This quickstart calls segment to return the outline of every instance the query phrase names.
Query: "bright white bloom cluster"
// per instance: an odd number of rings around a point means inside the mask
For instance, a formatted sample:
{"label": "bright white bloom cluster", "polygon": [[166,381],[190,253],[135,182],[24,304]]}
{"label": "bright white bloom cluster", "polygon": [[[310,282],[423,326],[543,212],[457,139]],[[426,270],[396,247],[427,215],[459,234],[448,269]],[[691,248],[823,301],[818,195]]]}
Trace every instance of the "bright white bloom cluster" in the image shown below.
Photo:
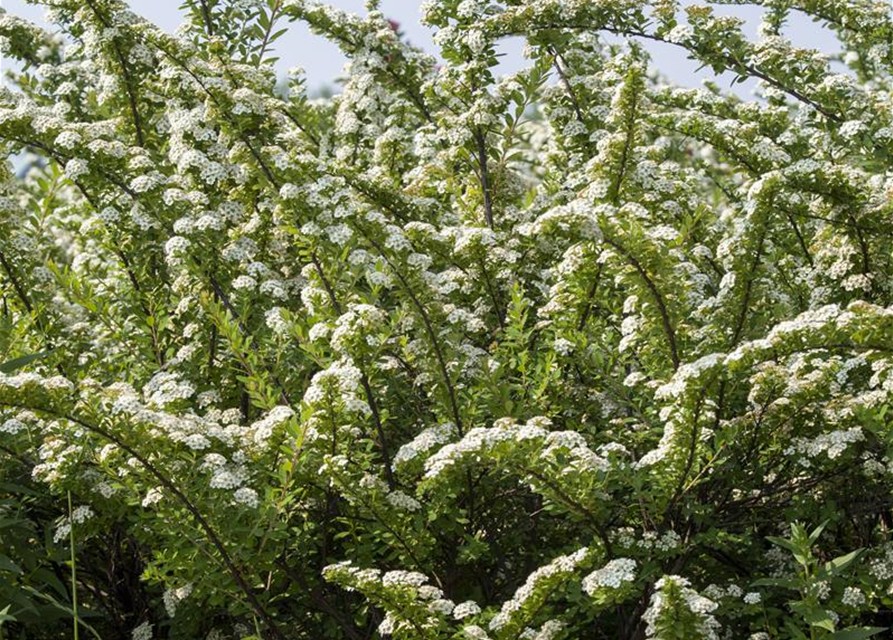
{"label": "bright white bloom cluster", "polygon": [[253,423],[250,427],[246,435],[250,437],[257,446],[264,446],[270,438],[276,428],[284,424],[296,414],[290,406],[279,405],[274,408],[262,419]]}
{"label": "bright white bloom cluster", "polygon": [[610,561],[603,567],[591,573],[584,578],[583,583],[583,588],[589,595],[593,595],[600,589],[619,589],[626,583],[634,582],[636,575],[636,562],[628,558],[619,558]]}
{"label": "bright white bloom cluster", "polygon": [[68,540],[72,529],[72,524],[82,524],[96,515],[90,506],[82,505],[73,509],[70,516],[62,519],[56,527],[54,534],[54,542],[59,543]]}
{"label": "bright white bloom cluster", "polygon": [[445,444],[455,435],[456,430],[454,425],[450,423],[446,423],[427,428],[423,431],[411,441],[401,446],[394,459],[395,464],[403,464],[415,459],[433,449],[438,445]]}
{"label": "bright white bloom cluster", "polygon": [[478,615],[481,611],[479,605],[473,601],[466,601],[455,606],[452,613],[454,618],[458,620],[461,620],[468,617]]}
{"label": "bright white bloom cluster", "polygon": [[830,459],[835,459],[844,453],[850,444],[863,441],[865,437],[863,431],[860,427],[854,427],[850,429],[835,431],[826,434],[822,434],[812,439],[797,438],[785,452],[789,455],[798,454],[805,457],[800,463],[808,463],[808,459],[814,458],[822,454],[826,455]]}
{"label": "bright white bloom cluster", "polygon": [[361,372],[349,358],[343,358],[334,362],[326,369],[314,375],[310,386],[304,394],[304,401],[311,406],[327,407],[335,403],[341,403],[348,411],[368,414],[371,410],[367,402],[361,399],[356,393],[360,384]]}
{"label": "bright white bloom cluster", "polygon": [[[569,457],[566,463],[579,472],[606,472],[611,466],[609,460],[589,448],[584,437],[577,431],[548,431],[552,421],[538,416],[521,425],[510,419],[498,420],[492,428],[477,428],[470,431],[458,443],[445,445],[425,461],[426,478],[434,479],[464,459],[475,457],[498,447],[522,449],[544,461],[552,460],[560,453]],[[534,460],[527,458],[526,463],[531,464]]]}
{"label": "bright white bloom cluster", "polygon": [[259,504],[259,498],[257,492],[253,489],[249,487],[239,487],[233,494],[233,498],[236,503],[244,505],[250,508],[256,508]]}

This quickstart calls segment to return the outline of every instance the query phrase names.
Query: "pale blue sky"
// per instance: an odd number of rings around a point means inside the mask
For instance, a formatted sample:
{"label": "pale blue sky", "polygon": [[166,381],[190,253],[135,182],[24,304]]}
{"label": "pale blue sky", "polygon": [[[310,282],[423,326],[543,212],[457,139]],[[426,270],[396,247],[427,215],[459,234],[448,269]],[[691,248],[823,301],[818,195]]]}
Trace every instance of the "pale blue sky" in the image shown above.
{"label": "pale blue sky", "polygon": [[[329,84],[338,76],[345,59],[336,46],[313,34],[302,24],[293,24],[290,32],[277,42],[277,53],[281,59],[277,66],[283,71],[293,66],[300,66],[306,69],[309,87],[313,90]],[[675,47],[647,42],[646,46],[652,53],[656,65],[667,75],[678,83],[689,86],[699,86],[703,78],[710,78],[712,74],[708,69],[696,74],[697,64],[687,59],[682,51]],[[436,51],[432,41],[432,33],[419,23],[419,0],[383,0],[382,7],[387,16],[398,21],[410,41],[432,52]],[[835,52],[837,45],[831,33],[801,15],[793,15],[786,32],[798,45],[817,48],[827,52]],[[129,0],[135,11],[168,31],[172,31],[180,24],[179,0]],[[43,7],[20,0],[0,0],[0,5],[10,12],[43,25]],[[503,42],[502,48],[505,55],[501,67],[506,73],[524,67],[520,40]],[[759,20],[759,10],[751,7],[737,7],[719,6],[717,12],[738,15],[748,20],[748,28],[753,36]],[[363,0],[330,0],[330,4],[347,10],[364,13]],[[750,90],[747,84],[735,86],[735,90],[745,96]]]}

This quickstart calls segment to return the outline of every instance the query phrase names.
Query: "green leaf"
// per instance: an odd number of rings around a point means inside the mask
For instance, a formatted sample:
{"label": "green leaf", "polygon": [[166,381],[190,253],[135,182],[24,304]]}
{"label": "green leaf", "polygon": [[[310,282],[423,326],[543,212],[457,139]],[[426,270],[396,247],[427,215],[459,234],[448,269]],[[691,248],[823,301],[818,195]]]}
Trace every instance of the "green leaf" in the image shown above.
{"label": "green leaf", "polygon": [[0,485],[0,491],[15,494],[34,496],[38,496],[41,494],[34,490],[14,483],[2,482]]}
{"label": "green leaf", "polygon": [[834,640],[861,640],[881,633],[887,630],[887,628],[875,627],[851,627],[834,633],[831,637]]}
{"label": "green leaf", "polygon": [[807,636],[790,620],[785,620],[785,627],[789,634],[796,640],[807,640]]}
{"label": "green leaf", "polygon": [[8,613],[12,605],[8,605],[1,610],[0,611],[0,628],[6,622],[16,622],[16,617]]}
{"label": "green leaf", "polygon": [[756,587],[761,586],[773,586],[794,589],[799,588],[799,583],[796,579],[790,578],[763,578],[752,582],[752,586]]}
{"label": "green leaf", "polygon": [[857,549],[857,550],[833,559],[824,565],[824,569],[831,575],[837,575],[843,572],[859,558],[865,549]]}
{"label": "green leaf", "polygon": [[812,531],[809,535],[809,543],[815,543],[821,535],[827,525],[829,521],[825,520]]}
{"label": "green leaf", "polygon": [[791,609],[801,615],[810,626],[824,629],[834,632],[834,622],[828,611],[821,607],[801,602],[791,603]]}
{"label": "green leaf", "polygon": [[767,536],[767,540],[776,545],[786,549],[794,553],[800,553],[800,548],[789,540],[783,538],[772,536]]}
{"label": "green leaf", "polygon": [[0,364],[0,373],[9,374],[37,360],[50,354],[50,351],[45,351],[19,357]]}
{"label": "green leaf", "polygon": [[5,555],[0,554],[0,571],[5,571],[17,574],[21,574],[22,572],[21,568],[13,561]]}
{"label": "green leaf", "polygon": [[[67,613],[73,617],[75,612],[70,606],[56,599],[29,586],[25,585],[23,588],[34,595],[49,602],[53,606]],[[84,622],[79,606],[78,624],[92,633],[98,640],[102,640],[101,636],[96,629]]]}

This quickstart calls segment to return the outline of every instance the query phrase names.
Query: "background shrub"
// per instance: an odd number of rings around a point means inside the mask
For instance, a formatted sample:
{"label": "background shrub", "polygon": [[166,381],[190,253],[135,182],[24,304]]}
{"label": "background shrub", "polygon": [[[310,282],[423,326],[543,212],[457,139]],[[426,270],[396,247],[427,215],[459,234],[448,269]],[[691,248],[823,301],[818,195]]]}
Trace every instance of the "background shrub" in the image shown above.
{"label": "background shrub", "polygon": [[[63,39],[5,13],[0,20],[3,50],[22,64],[0,96],[0,140],[7,158],[26,150],[40,158],[18,177],[7,161],[0,189],[0,350],[0,632],[6,638],[269,638],[528,639],[867,638],[890,627],[893,577],[890,402],[893,385],[891,281],[893,106],[891,6],[871,0],[752,0],[766,9],[757,39],[745,37],[740,20],[672,0],[427,0],[422,19],[436,30],[441,62],[406,43],[372,1],[364,18],[304,0],[185,0],[188,21],[174,37],[144,22],[117,0],[48,0]],[[337,42],[351,59],[341,95],[310,100],[298,72],[277,89],[271,46],[294,20]],[[759,99],[744,101],[717,85],[685,90],[662,81],[638,43],[644,38],[679,47],[715,72],[759,80]],[[837,32],[844,53],[835,60],[787,41],[781,29],[791,11],[805,12]],[[529,66],[514,76],[495,78],[496,42],[511,35],[526,38]]]}

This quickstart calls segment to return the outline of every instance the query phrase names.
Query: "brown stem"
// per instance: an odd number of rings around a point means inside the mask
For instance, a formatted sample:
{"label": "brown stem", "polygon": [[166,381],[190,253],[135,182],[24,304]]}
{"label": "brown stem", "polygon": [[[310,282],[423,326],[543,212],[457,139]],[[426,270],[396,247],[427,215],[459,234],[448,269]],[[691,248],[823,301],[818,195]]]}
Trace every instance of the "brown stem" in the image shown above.
{"label": "brown stem", "polygon": [[[393,473],[391,457],[379,411],[363,362],[358,362],[358,367],[361,373],[361,381],[372,415],[375,424],[378,437],[378,442],[385,465],[385,471],[388,484],[391,490],[395,489],[396,483]],[[311,256],[311,260],[332,304],[333,308],[340,317],[342,309],[332,286],[326,277],[315,251]]]}
{"label": "brown stem", "polygon": [[596,515],[585,506],[581,504],[541,473],[534,469],[529,467],[523,467],[522,470],[529,474],[555,493],[560,500],[584,516],[595,530],[604,545],[606,555],[609,559],[613,557],[613,547],[607,531],[599,521]]}
{"label": "brown stem", "polygon": [[753,289],[753,284],[756,278],[756,271],[761,260],[766,232],[765,227],[757,243],[757,249],[755,253],[754,259],[748,271],[748,275],[741,307],[733,335],[732,342],[733,347],[737,345],[744,328],[751,296]]}
{"label": "brown stem", "polygon": [[591,285],[587,295],[587,299],[577,327],[578,331],[582,331],[586,325],[588,319],[592,312],[594,306],[593,301],[601,278],[602,270],[602,264],[599,264]]}
{"label": "brown stem", "polygon": [[[133,78],[127,65],[126,59],[116,38],[112,37],[112,44],[121,69],[128,98],[129,105],[134,123],[137,140],[138,145],[142,147],[144,143],[141,120]],[[104,17],[91,0],[86,0],[87,4],[93,12],[104,29],[108,30],[110,26],[108,20]]]}
{"label": "brown stem", "polygon": [[212,21],[212,17],[210,12],[210,8],[208,5],[206,0],[200,0],[200,4],[202,15],[206,28],[206,30],[209,36],[214,36],[214,29]]}
{"label": "brown stem", "polygon": [[281,5],[281,0],[276,0],[275,4],[273,5],[269,19],[267,28],[265,31],[264,36],[257,60],[256,67],[259,67],[266,52],[273,27],[278,15]]}
{"label": "brown stem", "polygon": [[29,314],[33,312],[33,307],[27,294],[24,290],[19,281],[12,266],[8,261],[2,251],[0,251],[0,262],[18,296]]}
{"label": "brown stem", "polygon": [[[123,250],[117,250],[116,253],[124,266],[129,279],[135,291],[139,304],[147,319],[153,315],[143,298],[141,287],[136,275],[131,266],[130,262]],[[160,367],[164,367],[164,355],[160,345],[159,337],[157,331],[157,324],[153,323],[150,327],[150,336],[153,346],[153,350],[156,360],[156,364]]]}
{"label": "brown stem", "polygon": [[482,129],[479,127],[474,130],[474,138],[476,143],[479,168],[480,170],[479,175],[484,202],[484,213],[487,224],[490,229],[494,229],[494,224],[492,198],[485,137]]}
{"label": "brown stem", "polygon": [[349,619],[325,597],[323,590],[318,586],[311,587],[301,572],[293,569],[282,559],[277,559],[276,563],[285,573],[287,577],[298,585],[303,592],[307,593],[321,611],[337,622],[347,637],[351,640],[363,640],[363,637]]}
{"label": "brown stem", "polygon": [[369,242],[373,245],[401,282],[407,294],[421,316],[434,351],[447,391],[449,401],[459,436],[463,437],[464,433],[462,422],[455,391],[438,338],[427,312],[415,294],[407,279],[386,255],[381,245],[368,235],[364,234]]}
{"label": "brown stem", "polygon": [[680,365],[680,361],[678,353],[676,337],[664,299],[653,281],[649,276],[638,260],[622,246],[615,241],[606,237],[605,242],[614,248],[623,255],[634,268],[645,283],[652,295],[658,307],[662,322],[664,332],[667,338],[674,370],[678,369]]}
{"label": "brown stem", "polygon": [[492,300],[500,328],[504,328],[505,324],[505,320],[503,308],[496,289],[494,287],[489,273],[486,267],[485,258],[481,257],[479,261],[484,279],[485,285]]}
{"label": "brown stem", "polygon": [[794,231],[801,249],[808,264],[811,268],[813,265],[813,260],[800,229],[793,217],[789,212],[786,212],[786,217]]}
{"label": "brown stem", "polygon": [[560,63],[562,59],[553,45],[547,50],[553,55],[553,64],[566,91],[570,100],[576,116],[578,120],[581,124],[587,125],[575,92],[565,72]]}

